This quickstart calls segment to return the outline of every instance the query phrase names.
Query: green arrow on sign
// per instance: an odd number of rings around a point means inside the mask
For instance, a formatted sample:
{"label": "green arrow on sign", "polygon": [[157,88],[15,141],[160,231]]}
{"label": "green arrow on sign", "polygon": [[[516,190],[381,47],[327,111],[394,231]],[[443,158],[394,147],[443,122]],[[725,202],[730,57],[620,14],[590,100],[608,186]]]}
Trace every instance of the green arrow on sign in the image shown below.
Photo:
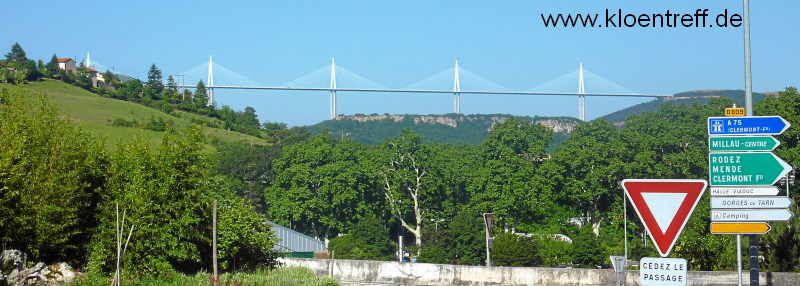
{"label": "green arrow on sign", "polygon": [[709,154],[709,183],[713,186],[722,186],[726,185],[733,186],[756,185],[773,185],[783,176],[793,169],[785,162],[773,154],[768,152],[752,152],[750,153],[713,153]]}
{"label": "green arrow on sign", "polygon": [[708,143],[709,151],[773,151],[780,143],[778,140],[771,136],[737,136],[735,137],[709,137]]}

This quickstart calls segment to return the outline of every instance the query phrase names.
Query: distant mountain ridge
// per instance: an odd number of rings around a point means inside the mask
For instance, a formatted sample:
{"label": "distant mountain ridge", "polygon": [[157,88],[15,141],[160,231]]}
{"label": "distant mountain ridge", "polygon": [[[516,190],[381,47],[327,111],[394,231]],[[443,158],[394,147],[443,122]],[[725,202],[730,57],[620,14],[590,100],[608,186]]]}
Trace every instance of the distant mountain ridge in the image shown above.
{"label": "distant mountain ridge", "polygon": [[[305,127],[313,134],[325,130],[338,137],[348,136],[361,143],[370,144],[381,144],[387,139],[398,136],[403,129],[410,129],[419,134],[428,142],[452,144],[460,144],[477,145],[481,142],[497,123],[502,122],[514,115],[504,114],[473,114],[469,115],[457,114],[427,115],[355,114],[357,115],[341,116]],[[629,116],[649,111],[656,112],[661,104],[669,102],[675,104],[690,104],[694,102],[706,103],[713,98],[725,97],[729,98],[738,105],[744,105],[744,90],[698,90],[678,93],[671,97],[657,98],[651,101],[633,106],[599,117],[621,127]],[[576,125],[580,124],[581,120],[571,117],[565,117],[515,116],[547,126],[554,132],[554,141],[550,148],[557,146],[570,135]],[[753,103],[760,102],[773,93],[753,93]]]}
{"label": "distant mountain ridge", "polygon": [[[341,116],[307,127],[312,134],[325,130],[336,136],[348,136],[359,142],[367,144],[379,144],[390,138],[398,136],[403,129],[410,129],[422,136],[427,142],[476,145],[483,141],[496,124],[504,121],[513,116],[505,114],[474,114],[470,115],[456,114],[432,115],[407,115],[374,114],[368,115],[358,114],[350,116]],[[550,128],[554,133],[555,141],[561,143],[581,120],[570,117],[538,117],[517,116],[517,117],[541,124]]]}
{"label": "distant mountain ridge", "polygon": [[[649,111],[653,112],[658,111],[658,107],[662,104],[668,102],[675,104],[690,104],[694,102],[707,103],[710,99],[722,97],[726,97],[730,99],[739,106],[744,106],[745,100],[743,90],[698,90],[678,93],[670,97],[657,98],[651,101],[635,105],[604,116],[600,117],[618,126],[623,125],[625,120],[630,116]],[[753,92],[753,104],[762,101],[769,95],[778,94],[773,92],[765,93],[759,93]]]}

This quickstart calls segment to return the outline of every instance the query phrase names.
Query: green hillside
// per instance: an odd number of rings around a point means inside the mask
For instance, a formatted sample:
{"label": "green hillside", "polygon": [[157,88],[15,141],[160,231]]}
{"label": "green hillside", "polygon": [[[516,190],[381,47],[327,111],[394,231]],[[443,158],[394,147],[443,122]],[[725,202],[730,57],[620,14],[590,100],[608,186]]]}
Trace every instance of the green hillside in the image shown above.
{"label": "green hillside", "polygon": [[[745,100],[743,90],[703,90],[699,91],[693,91],[678,93],[671,97],[663,98],[658,98],[652,101],[643,103],[627,108],[618,111],[601,117],[606,120],[613,123],[619,124],[625,121],[629,116],[648,111],[656,112],[661,104],[668,102],[675,104],[690,104],[694,102],[707,103],[710,99],[720,97],[726,97],[730,99],[738,105],[744,106]],[[763,93],[753,93],[753,103],[762,102],[767,95]]]}
{"label": "green hillside", "polygon": [[[127,142],[137,133],[154,148],[162,139],[165,133],[132,127],[118,126],[111,125],[115,120],[120,121],[146,123],[152,121],[162,121],[173,128],[179,130],[183,130],[193,122],[213,122],[217,120],[197,115],[178,111],[168,114],[136,103],[106,98],[77,87],[55,80],[47,80],[40,82],[32,82],[25,85],[27,89],[44,92],[48,97],[51,103],[57,106],[60,113],[68,117],[88,131],[94,134],[98,139],[103,138],[109,150],[121,142]],[[263,139],[235,132],[214,128],[206,128],[205,132],[211,140],[218,140],[223,142],[244,141],[258,145],[266,144]],[[0,84],[0,88],[10,87],[11,84]]]}
{"label": "green hillside", "polygon": [[[410,129],[423,137],[427,142],[476,145],[485,139],[494,124],[503,121],[512,116],[505,114],[480,114],[468,115],[456,114],[434,115],[386,115],[374,114],[370,115],[364,115],[342,116],[306,127],[313,134],[326,130],[336,136],[348,136],[361,143],[370,144],[381,144],[387,139],[399,136],[402,130]],[[560,144],[580,121],[570,117],[520,117],[551,127],[554,131],[555,145]]]}

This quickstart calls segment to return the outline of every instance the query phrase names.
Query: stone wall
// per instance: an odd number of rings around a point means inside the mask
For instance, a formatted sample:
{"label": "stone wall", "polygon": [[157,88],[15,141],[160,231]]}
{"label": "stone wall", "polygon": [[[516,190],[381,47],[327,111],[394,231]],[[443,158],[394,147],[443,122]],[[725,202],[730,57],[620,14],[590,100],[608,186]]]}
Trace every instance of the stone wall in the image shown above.
{"label": "stone wall", "polygon": [[[344,285],[547,285],[615,285],[615,275],[613,270],[565,268],[488,267],[476,266],[465,266],[419,263],[405,263],[382,261],[341,260],[290,258],[281,258],[280,261],[286,266],[301,266],[310,268],[320,276],[331,276]],[[706,286],[727,285],[737,285],[736,272],[721,272],[693,271],[688,274],[689,278],[688,285]],[[788,286],[800,284],[800,273],[761,273],[760,285]],[[639,285],[638,271],[627,271],[627,285]],[[749,285],[746,280],[750,274],[745,273],[744,285]]]}

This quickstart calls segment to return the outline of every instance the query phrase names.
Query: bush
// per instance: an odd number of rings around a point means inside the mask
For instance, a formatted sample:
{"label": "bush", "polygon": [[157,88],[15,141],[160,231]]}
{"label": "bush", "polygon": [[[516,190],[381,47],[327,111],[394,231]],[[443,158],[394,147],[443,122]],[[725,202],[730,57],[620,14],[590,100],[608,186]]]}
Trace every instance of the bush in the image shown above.
{"label": "bush", "polygon": [[563,241],[555,240],[545,236],[537,236],[535,239],[539,251],[539,255],[541,259],[542,266],[547,267],[569,267],[573,266],[572,262],[573,260],[572,256],[573,246],[571,243]]}
{"label": "bush", "polygon": [[482,263],[485,258],[485,235],[483,223],[483,219],[473,212],[463,211],[454,217],[449,226],[442,224],[439,225],[438,230],[429,228],[424,229],[425,236],[423,236],[423,247],[418,258],[420,262],[435,263],[451,263],[469,265],[476,265]]}
{"label": "bush", "polygon": [[99,194],[104,184],[107,157],[100,145],[79,127],[58,115],[56,107],[48,103],[46,96],[42,93],[34,94],[24,89],[14,87],[0,92],[4,105],[0,107],[0,244],[6,249],[16,248],[30,255],[29,260],[48,262],[65,261],[73,265],[84,264],[86,247],[92,235],[91,230],[97,226],[95,218]]}
{"label": "bush", "polygon": [[130,121],[123,118],[118,118],[120,117],[116,118],[111,122],[112,127],[113,126],[129,127],[133,127],[137,126],[137,121],[135,120],[130,120]]}
{"label": "bush", "polygon": [[159,117],[151,116],[149,120],[145,123],[144,128],[150,130],[160,132],[166,131],[168,125],[166,121],[163,118]]}
{"label": "bush", "polygon": [[537,254],[537,247],[534,239],[517,235],[512,233],[501,233],[495,236],[492,251],[492,256],[494,264],[500,266],[530,267],[541,265],[541,259]]}
{"label": "bush", "polygon": [[335,252],[336,258],[349,259],[376,260],[390,260],[394,258],[394,244],[389,238],[388,230],[383,225],[380,220],[374,217],[368,217],[360,220],[353,228],[350,234],[332,239],[329,243],[329,249]]}

